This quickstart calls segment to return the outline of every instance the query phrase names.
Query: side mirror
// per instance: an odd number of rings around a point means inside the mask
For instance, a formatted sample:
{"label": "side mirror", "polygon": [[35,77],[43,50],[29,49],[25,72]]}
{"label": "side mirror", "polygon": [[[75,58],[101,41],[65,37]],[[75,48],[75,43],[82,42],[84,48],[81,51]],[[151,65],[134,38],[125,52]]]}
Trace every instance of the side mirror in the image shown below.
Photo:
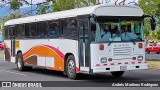
{"label": "side mirror", "polygon": [[153,30],[155,30],[156,26],[156,22],[154,18],[152,16],[150,20],[151,28]]}

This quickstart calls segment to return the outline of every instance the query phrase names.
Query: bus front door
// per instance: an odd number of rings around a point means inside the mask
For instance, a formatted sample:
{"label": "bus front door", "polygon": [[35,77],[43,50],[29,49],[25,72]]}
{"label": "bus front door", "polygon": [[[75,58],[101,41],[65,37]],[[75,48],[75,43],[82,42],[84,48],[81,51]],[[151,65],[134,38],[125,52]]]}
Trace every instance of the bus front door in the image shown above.
{"label": "bus front door", "polygon": [[15,62],[15,28],[13,27],[11,27],[10,34],[11,44],[11,48],[10,46],[11,50],[11,59],[10,57],[11,62]]}
{"label": "bus front door", "polygon": [[90,57],[89,54],[90,50],[89,39],[89,21],[87,20],[78,20],[78,24],[79,38],[79,59],[80,67],[80,71],[89,71],[89,61]]}

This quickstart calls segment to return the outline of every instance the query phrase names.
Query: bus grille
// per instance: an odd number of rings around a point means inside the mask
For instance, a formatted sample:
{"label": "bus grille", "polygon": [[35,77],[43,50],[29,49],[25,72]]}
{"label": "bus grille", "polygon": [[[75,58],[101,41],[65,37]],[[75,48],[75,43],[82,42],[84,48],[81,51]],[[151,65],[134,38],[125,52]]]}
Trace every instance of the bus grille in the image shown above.
{"label": "bus grille", "polygon": [[121,56],[131,55],[132,52],[131,47],[114,47],[113,50],[113,54],[114,56],[119,55],[117,56],[123,55]]}

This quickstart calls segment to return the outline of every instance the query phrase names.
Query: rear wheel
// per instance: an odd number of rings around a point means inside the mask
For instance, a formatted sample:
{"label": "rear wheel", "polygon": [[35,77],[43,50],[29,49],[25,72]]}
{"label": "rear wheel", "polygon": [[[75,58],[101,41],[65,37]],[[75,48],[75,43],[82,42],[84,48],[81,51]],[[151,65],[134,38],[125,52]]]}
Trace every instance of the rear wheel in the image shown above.
{"label": "rear wheel", "polygon": [[75,59],[73,55],[71,55],[67,58],[66,67],[66,73],[70,79],[76,79],[76,75],[77,77],[76,72],[76,68]]}
{"label": "rear wheel", "polygon": [[148,54],[151,52],[147,49],[146,52]]}
{"label": "rear wheel", "polygon": [[124,73],[124,71],[117,71],[115,72],[111,72],[111,74],[115,77],[121,77]]}

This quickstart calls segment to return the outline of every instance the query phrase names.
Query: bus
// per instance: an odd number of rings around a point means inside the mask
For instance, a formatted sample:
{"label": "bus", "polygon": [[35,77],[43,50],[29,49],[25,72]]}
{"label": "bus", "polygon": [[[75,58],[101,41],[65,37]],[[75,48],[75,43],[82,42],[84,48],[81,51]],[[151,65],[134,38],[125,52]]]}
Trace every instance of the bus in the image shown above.
{"label": "bus", "polygon": [[103,73],[107,72],[111,73],[115,77],[119,77],[123,75],[125,71],[147,69],[147,63],[145,60],[145,46],[144,31],[143,26],[144,18],[148,16],[143,14],[142,9],[137,6],[133,5],[114,5],[98,5],[81,8],[51,13],[21,18],[10,20],[5,23],[5,38],[4,42],[5,46],[5,55],[4,60],[11,62],[16,63],[19,71],[27,70],[37,67],[46,69],[51,70],[61,71],[71,79],[75,79],[81,73],[90,74]]}

